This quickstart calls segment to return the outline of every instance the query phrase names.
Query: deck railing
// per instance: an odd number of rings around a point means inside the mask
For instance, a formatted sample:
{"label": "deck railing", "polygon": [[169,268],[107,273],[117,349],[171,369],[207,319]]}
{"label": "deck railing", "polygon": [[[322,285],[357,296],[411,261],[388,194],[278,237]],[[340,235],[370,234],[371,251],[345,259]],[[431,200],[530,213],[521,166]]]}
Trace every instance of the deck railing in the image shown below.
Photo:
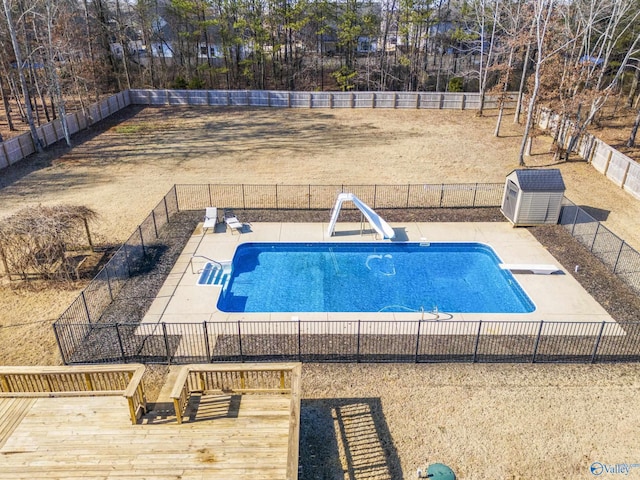
{"label": "deck railing", "polygon": [[300,389],[301,363],[272,363],[268,364],[248,363],[240,364],[209,364],[185,365],[178,374],[171,395],[175,409],[177,422],[181,424],[190,398],[193,393],[209,394],[281,394],[290,396],[290,415],[288,440],[287,479],[293,480],[298,478],[298,452],[300,416]]}
{"label": "deck railing", "polygon": [[146,396],[142,382],[145,366],[137,364],[124,365],[49,367],[0,367],[0,396],[11,397],[50,397],[73,396],[124,396],[127,400],[132,423],[136,424],[140,414],[146,411]]}
{"label": "deck railing", "polygon": [[184,366],[179,373],[171,394],[174,404],[178,423],[182,423],[182,417],[192,393],[210,394],[214,393],[223,394],[233,393],[238,394],[256,393],[263,394],[292,394],[292,374],[296,365],[288,363],[256,364],[244,363],[246,364],[225,364],[221,365],[201,364]]}

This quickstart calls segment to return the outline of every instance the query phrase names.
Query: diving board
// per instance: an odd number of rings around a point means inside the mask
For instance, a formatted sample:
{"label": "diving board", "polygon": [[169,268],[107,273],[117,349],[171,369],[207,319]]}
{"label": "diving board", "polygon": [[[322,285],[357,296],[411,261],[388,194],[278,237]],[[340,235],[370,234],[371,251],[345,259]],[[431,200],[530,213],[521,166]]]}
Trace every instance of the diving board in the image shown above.
{"label": "diving board", "polygon": [[384,239],[393,239],[395,235],[394,229],[372,209],[352,193],[341,193],[338,196],[331,214],[330,222],[328,227],[327,234],[330,237],[334,234],[335,227],[343,202],[348,201],[352,201],[357,208],[361,211],[375,231]]}
{"label": "diving board", "polygon": [[552,264],[499,264],[499,267],[504,270],[508,270],[514,272],[530,272],[534,274],[552,274],[557,272],[561,272],[562,270],[556,266]]}

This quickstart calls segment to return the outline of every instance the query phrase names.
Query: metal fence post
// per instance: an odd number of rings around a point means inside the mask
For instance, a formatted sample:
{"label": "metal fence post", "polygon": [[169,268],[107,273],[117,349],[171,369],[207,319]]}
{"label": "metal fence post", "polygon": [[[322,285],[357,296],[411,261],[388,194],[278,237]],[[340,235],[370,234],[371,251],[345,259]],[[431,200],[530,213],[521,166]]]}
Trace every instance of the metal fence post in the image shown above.
{"label": "metal fence post", "polygon": [[617,255],[615,263],[613,267],[613,273],[616,274],[617,272],[617,266],[619,262],[625,243],[624,239],[621,243],[620,249]]}
{"label": "metal fence post", "polygon": [[473,207],[475,207],[476,201],[477,192],[478,188],[478,184],[476,181],[475,185],[474,194],[472,204]]}
{"label": "metal fence post", "polygon": [[166,219],[167,223],[169,223],[169,215],[167,203],[166,196],[163,199],[165,209]]}
{"label": "metal fence post", "polygon": [[91,324],[91,319],[90,314],[86,300],[84,289],[81,293],[81,297],[83,302],[84,307],[87,318],[89,324]]}
{"label": "metal fence post", "polygon": [[131,264],[129,258],[129,256],[127,250],[127,243],[124,243],[122,247],[127,265],[127,270],[128,278],[132,278],[132,271]]}
{"label": "metal fence post", "polygon": [[359,318],[358,322],[357,337],[357,342],[356,359],[356,363],[360,363],[360,335],[361,321]]}
{"label": "metal fence post", "polygon": [[108,265],[105,265],[104,269],[106,277],[108,289],[111,301],[113,302],[114,299],[108,271]]}
{"label": "metal fence post", "polygon": [[602,336],[606,323],[607,322],[603,321],[600,328],[599,333],[594,346],[594,349],[592,354],[590,363],[595,363],[597,353]]}
{"label": "metal fence post", "polygon": [[378,206],[376,204],[377,198],[377,185],[374,184],[374,190],[373,205],[372,209],[373,207],[374,209]]}
{"label": "metal fence post", "polygon": [[245,186],[243,183],[241,186],[242,191],[242,195],[243,209],[247,208],[246,207],[245,194]]}
{"label": "metal fence post", "polygon": [[593,250],[597,237],[600,225],[600,222],[598,222],[597,225],[596,230],[594,234],[593,240],[590,247],[590,252],[593,252]]}
{"label": "metal fence post", "polygon": [[410,189],[411,185],[409,183],[407,186],[406,207],[407,208],[409,208],[410,196]]}
{"label": "metal fence post", "polygon": [[208,363],[212,363],[212,359],[210,347],[209,337],[208,332],[207,323],[205,320],[203,323],[203,330],[205,345],[207,360]]}
{"label": "metal fence post", "polygon": [[119,329],[119,324],[115,322],[115,329],[118,342],[120,349],[122,361],[123,363],[127,363],[127,361],[124,349],[121,335]]}
{"label": "metal fence post", "polygon": [[299,316],[298,319],[298,361],[301,361],[301,322]]}
{"label": "metal fence post", "polygon": [[477,362],[477,354],[479,346],[479,343],[482,326],[482,320],[480,320],[478,325],[478,329],[474,348],[473,360],[473,364]]}
{"label": "metal fence post", "polygon": [[275,207],[277,211],[278,209],[278,186],[276,183],[275,188]]}
{"label": "metal fence post", "polygon": [[58,326],[55,322],[53,325],[54,334],[60,353],[62,360],[64,365],[68,365],[68,363],[66,353],[63,348],[61,340],[59,336],[58,330]]}
{"label": "metal fence post", "polygon": [[242,345],[241,326],[241,321],[239,320],[237,321],[238,331],[237,330],[238,338],[239,352],[240,360],[243,364],[244,362]]}
{"label": "metal fence post", "polygon": [[146,256],[146,250],[144,242],[143,234],[142,232],[141,225],[138,226],[138,231],[140,236],[141,246],[142,246],[143,256]]}
{"label": "metal fence post", "polygon": [[441,184],[440,204],[440,208],[441,207],[443,206],[444,188],[444,184]]}
{"label": "metal fence post", "polygon": [[580,209],[581,208],[576,205],[574,205],[576,209],[576,214],[575,214],[571,231],[572,238],[574,235],[575,227],[577,223],[577,220]]}
{"label": "metal fence post", "polygon": [[168,336],[167,332],[166,323],[162,321],[162,328],[165,346],[166,352],[167,361],[167,365],[171,365],[171,361],[170,348]]}
{"label": "metal fence post", "polygon": [[174,194],[176,201],[176,209],[178,213],[180,210],[179,201],[177,193],[177,188],[175,184],[174,184],[173,188]]}
{"label": "metal fence post", "polygon": [[544,321],[542,320],[541,319],[536,340],[534,346],[534,348],[531,363],[535,363],[535,361],[539,344]]}
{"label": "metal fence post", "polygon": [[152,209],[151,214],[151,215],[153,222],[154,230],[156,239],[159,237],[157,225],[155,215],[155,213]]}
{"label": "metal fence post", "polygon": [[414,359],[414,363],[418,363],[419,352],[420,338],[421,327],[422,319],[418,319],[418,326],[416,342],[415,354]]}

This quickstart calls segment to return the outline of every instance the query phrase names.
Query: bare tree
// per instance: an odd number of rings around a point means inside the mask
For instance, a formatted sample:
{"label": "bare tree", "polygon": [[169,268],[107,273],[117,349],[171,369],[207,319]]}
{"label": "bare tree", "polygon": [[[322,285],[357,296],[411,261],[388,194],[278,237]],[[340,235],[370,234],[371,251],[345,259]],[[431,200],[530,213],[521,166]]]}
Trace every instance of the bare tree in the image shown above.
{"label": "bare tree", "polygon": [[[592,34],[582,42],[582,47],[573,69],[569,70],[568,80],[560,89],[558,93],[563,103],[562,117],[572,121],[572,127],[568,145],[565,152],[565,159],[567,159],[598,113],[613,94],[617,92],[623,75],[630,61],[640,48],[640,32],[632,33],[640,16],[640,11],[635,0],[614,0],[610,2],[601,2],[596,10],[590,8],[590,15],[583,15],[588,23],[578,24],[575,28]],[[617,55],[624,55],[614,63],[612,59]],[[584,6],[579,2],[575,3],[577,10]]]}
{"label": "bare tree", "polygon": [[37,133],[34,121],[29,91],[24,71],[24,64],[21,51],[16,32],[11,9],[10,0],[2,0],[5,13],[5,18],[13,49],[16,60],[16,67],[19,77],[22,90],[25,112],[31,135],[36,151],[42,152],[43,148]]}
{"label": "bare tree", "polygon": [[[516,49],[523,47],[520,32],[522,20],[522,1],[518,1],[517,3],[508,5],[506,11],[504,22],[502,29],[504,37],[504,45],[509,52],[506,64],[500,62],[496,65],[496,69],[500,74],[500,81],[492,92],[498,97],[498,115],[494,132],[494,136],[498,137],[504,112],[504,106],[510,82],[512,78],[513,66],[515,59]],[[526,41],[527,45],[531,43]]]}
{"label": "bare tree", "polygon": [[[484,105],[488,82],[488,77],[494,57],[494,51],[496,40],[496,31],[498,27],[501,7],[500,0],[476,0],[475,4],[476,8],[476,21],[479,26],[479,30],[478,34],[479,40],[479,61],[478,74],[480,99],[479,116],[483,116]],[[489,40],[487,46],[487,27],[490,28]]]}
{"label": "bare tree", "polygon": [[58,113],[63,130],[65,140],[68,146],[71,146],[71,141],[67,118],[65,102],[56,65],[56,51],[54,45],[54,23],[60,3],[53,0],[45,0],[44,9],[45,9],[44,16],[46,23],[46,33],[47,37],[44,46],[46,60],[45,64],[49,78],[50,87]]}
{"label": "bare tree", "polygon": [[527,114],[519,156],[519,166],[525,166],[524,157],[533,127],[534,116],[542,82],[543,68],[545,64],[568,46],[575,41],[575,38],[566,38],[562,36],[557,23],[562,21],[562,16],[554,0],[532,0],[530,4],[532,9],[532,25],[533,35],[532,42],[536,50],[532,86],[528,104]]}

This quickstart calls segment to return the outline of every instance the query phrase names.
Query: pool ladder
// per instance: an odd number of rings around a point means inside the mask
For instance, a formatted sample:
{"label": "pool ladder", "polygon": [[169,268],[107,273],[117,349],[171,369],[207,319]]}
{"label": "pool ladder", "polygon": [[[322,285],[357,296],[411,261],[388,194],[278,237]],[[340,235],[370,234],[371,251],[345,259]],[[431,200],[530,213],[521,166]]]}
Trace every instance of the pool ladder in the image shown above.
{"label": "pool ladder", "polygon": [[[194,258],[201,258],[207,260],[207,261],[217,265],[221,270],[224,269],[224,264],[221,262],[215,260],[205,256],[201,255],[192,255],[190,259],[189,264],[191,268],[191,273],[195,274],[197,273],[201,273],[203,269],[197,270],[199,271],[194,271],[194,267],[193,262]],[[224,262],[224,263],[228,263],[229,262]]]}

